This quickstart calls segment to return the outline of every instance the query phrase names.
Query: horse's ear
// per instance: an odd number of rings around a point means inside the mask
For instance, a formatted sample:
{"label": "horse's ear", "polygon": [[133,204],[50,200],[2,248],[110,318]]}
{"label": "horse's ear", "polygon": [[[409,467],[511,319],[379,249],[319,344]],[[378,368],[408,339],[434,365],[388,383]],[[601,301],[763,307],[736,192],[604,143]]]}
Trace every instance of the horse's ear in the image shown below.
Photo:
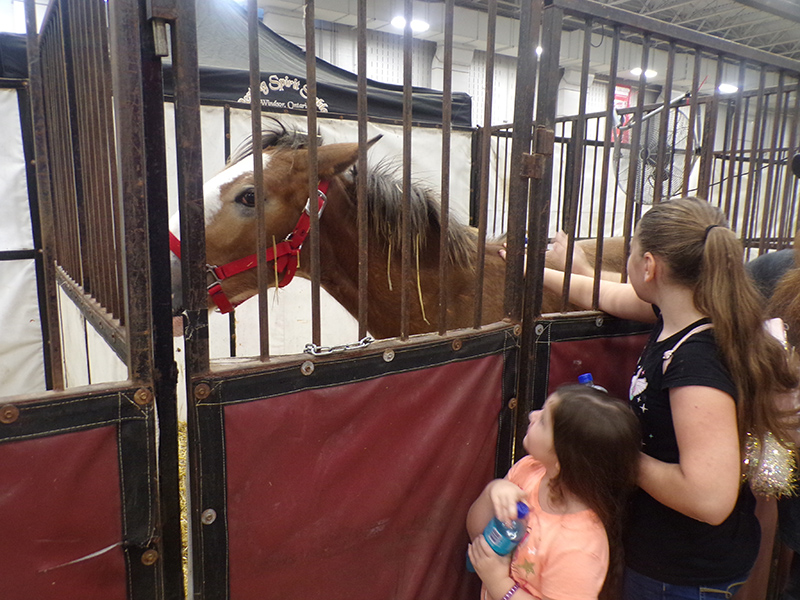
{"label": "horse's ear", "polygon": [[[358,158],[358,144],[354,143],[339,143],[335,144],[323,145],[318,148],[318,174],[321,179],[328,179],[342,172],[356,162]],[[367,146],[370,147],[382,137],[382,134],[368,141]]]}
{"label": "horse's ear", "polygon": [[336,144],[323,145],[318,148],[318,176],[322,179],[328,179],[342,172],[356,162],[358,155],[358,144],[354,143],[338,143]]}

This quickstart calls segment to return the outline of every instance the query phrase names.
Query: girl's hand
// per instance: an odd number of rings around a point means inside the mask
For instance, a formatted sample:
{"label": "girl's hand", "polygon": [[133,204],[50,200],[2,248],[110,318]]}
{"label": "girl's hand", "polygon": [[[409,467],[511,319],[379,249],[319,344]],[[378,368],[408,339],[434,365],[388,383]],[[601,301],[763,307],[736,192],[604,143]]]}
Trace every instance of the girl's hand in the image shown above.
{"label": "girl's hand", "polygon": [[475,571],[487,587],[491,587],[502,580],[509,578],[512,555],[500,556],[493,551],[483,536],[479,534],[468,547],[468,554]]}
{"label": "girl's hand", "polygon": [[489,492],[489,497],[492,504],[494,515],[504,523],[507,524],[518,517],[517,502],[526,500],[526,494],[519,486],[505,479],[499,479],[494,482]]}

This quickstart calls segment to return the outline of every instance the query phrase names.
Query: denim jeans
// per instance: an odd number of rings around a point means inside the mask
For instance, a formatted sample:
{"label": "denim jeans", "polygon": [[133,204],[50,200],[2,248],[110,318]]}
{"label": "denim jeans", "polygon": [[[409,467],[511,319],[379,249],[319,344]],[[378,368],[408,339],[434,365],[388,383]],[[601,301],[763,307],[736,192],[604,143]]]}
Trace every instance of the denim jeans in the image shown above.
{"label": "denim jeans", "polygon": [[695,586],[687,586],[666,584],[642,575],[626,567],[624,576],[623,591],[623,600],[730,600],[746,579],[747,576],[726,582]]}

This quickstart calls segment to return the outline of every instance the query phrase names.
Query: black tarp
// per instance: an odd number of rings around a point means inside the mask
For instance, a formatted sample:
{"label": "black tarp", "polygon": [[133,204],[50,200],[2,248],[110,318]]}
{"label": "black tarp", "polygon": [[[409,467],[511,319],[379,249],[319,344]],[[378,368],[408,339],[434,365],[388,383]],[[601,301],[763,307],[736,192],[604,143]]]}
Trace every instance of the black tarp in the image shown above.
{"label": "black tarp", "polygon": [[[233,0],[197,0],[197,34],[200,92],[202,100],[226,102],[249,102],[249,74],[248,27],[245,10]],[[259,37],[262,105],[270,111],[306,110],[305,87],[306,58],[303,50],[277,34],[262,23],[259,27]],[[317,58],[316,62],[318,109],[321,113],[355,115],[357,107],[357,76]],[[403,87],[367,80],[367,111],[369,116],[399,121],[402,117]],[[24,35],[0,34],[0,77],[27,77],[27,66]],[[415,123],[442,124],[442,93],[435,90],[415,87],[413,91],[412,119]],[[465,93],[453,93],[452,125],[471,127],[471,97]],[[166,58],[164,70],[165,93],[172,94],[171,68]]]}
{"label": "black tarp", "polygon": [[0,77],[5,78],[27,78],[27,65],[26,42],[25,36],[21,34],[0,33]]}
{"label": "black tarp", "polygon": [[[249,72],[248,27],[245,9],[232,0],[197,0],[197,37],[201,95],[203,99],[230,102],[249,102]],[[261,104],[271,110],[306,110],[305,88],[306,59],[305,52],[261,23],[259,27],[259,60],[261,73]],[[318,111],[350,115],[356,114],[357,98],[357,75],[317,58],[316,65]],[[368,114],[373,117],[402,120],[403,87],[367,80]],[[435,90],[424,88],[413,88],[412,118],[415,123],[442,124],[442,93]],[[452,124],[471,127],[471,97],[465,93],[453,93]],[[171,90],[171,79],[168,66],[165,70],[165,89]]]}

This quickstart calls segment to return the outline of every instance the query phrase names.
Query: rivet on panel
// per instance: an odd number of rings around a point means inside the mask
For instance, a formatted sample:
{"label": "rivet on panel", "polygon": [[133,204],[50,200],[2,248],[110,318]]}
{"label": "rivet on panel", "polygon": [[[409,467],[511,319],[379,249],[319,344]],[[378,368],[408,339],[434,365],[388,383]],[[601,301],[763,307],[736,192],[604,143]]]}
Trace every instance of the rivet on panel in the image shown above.
{"label": "rivet on panel", "polygon": [[154,549],[148,549],[142,554],[141,559],[142,564],[146,566],[150,566],[157,562],[159,555],[158,551]]}
{"label": "rivet on panel", "polygon": [[393,349],[388,349],[383,352],[383,360],[388,363],[389,362],[393,361],[395,357],[395,353]]}
{"label": "rivet on panel", "polygon": [[508,408],[512,410],[516,408],[518,404],[517,398],[511,398],[508,403]]}
{"label": "rivet on panel", "polygon": [[596,327],[602,327],[604,322],[604,318],[602,316],[598,316],[597,318],[596,316],[595,323]]}
{"label": "rivet on panel", "polygon": [[215,522],[217,515],[216,511],[213,509],[206,509],[201,516],[201,522],[205,525],[209,525]]}
{"label": "rivet on panel", "polygon": [[462,348],[463,342],[459,339],[454,339],[452,343],[452,348],[454,351],[458,351]]}
{"label": "rivet on panel", "polygon": [[18,419],[19,415],[19,409],[12,404],[4,404],[0,409],[0,422],[6,424],[10,424],[14,422]]}
{"label": "rivet on panel", "polygon": [[200,383],[195,387],[194,394],[196,400],[204,400],[208,398],[211,394],[211,390],[210,386],[206,383]]}
{"label": "rivet on panel", "polygon": [[542,334],[544,331],[544,325],[542,324],[537,324],[535,327],[535,334],[538,336],[542,335]]}
{"label": "rivet on panel", "polygon": [[301,366],[301,373],[306,376],[312,375],[316,367],[312,361],[304,361]]}
{"label": "rivet on panel", "polygon": [[150,404],[153,399],[153,395],[151,391],[147,388],[141,388],[136,391],[134,395],[134,399],[135,403],[141,406],[145,406]]}

